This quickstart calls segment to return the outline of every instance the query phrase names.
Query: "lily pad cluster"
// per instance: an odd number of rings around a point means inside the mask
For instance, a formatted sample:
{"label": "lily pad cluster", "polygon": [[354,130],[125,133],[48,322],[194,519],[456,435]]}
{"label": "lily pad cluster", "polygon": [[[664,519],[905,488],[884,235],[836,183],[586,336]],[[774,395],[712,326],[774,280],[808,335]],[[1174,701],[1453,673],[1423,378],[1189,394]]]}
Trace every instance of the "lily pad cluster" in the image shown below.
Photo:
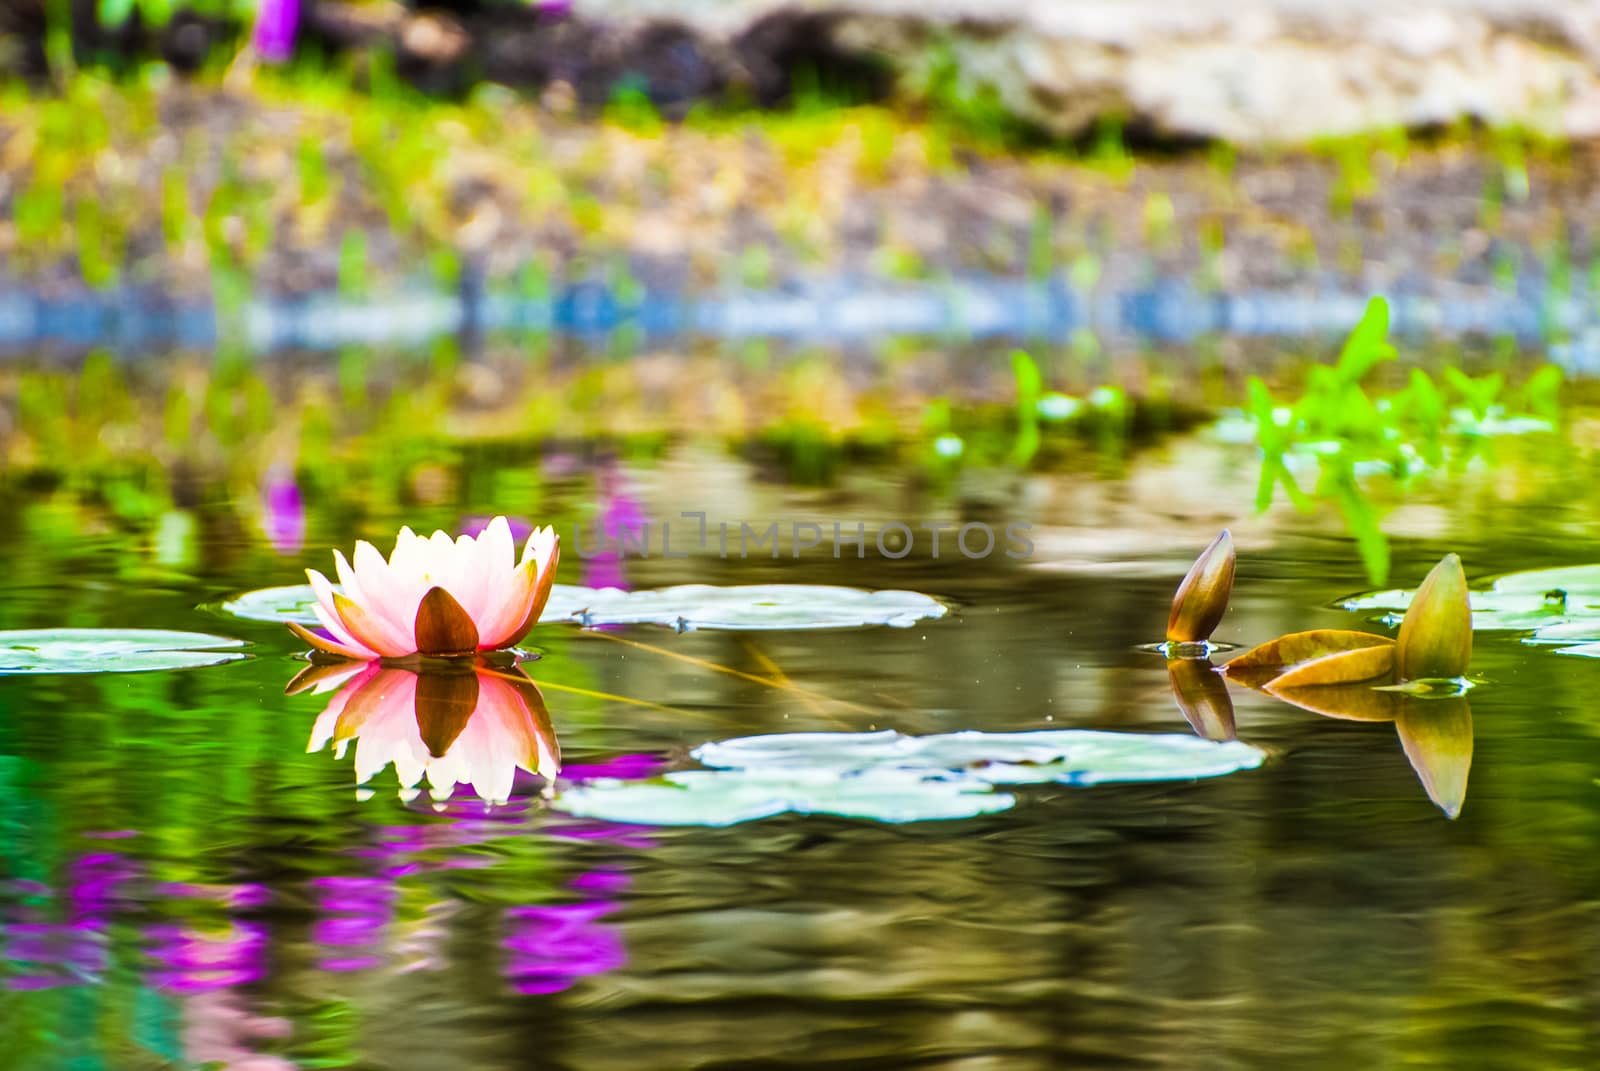
{"label": "lily pad cluster", "polygon": [[708,769],[673,771],[648,780],[597,779],[565,790],[552,801],[553,808],[578,816],[652,825],[728,825],[786,813],[839,815],[893,823],[971,817],[1008,809],[1016,800],[996,786],[1051,783],[1085,786],[1113,782],[1147,782],[1215,777],[1261,765],[1264,752],[1241,742],[1212,742],[1181,735],[1071,730],[1050,730],[1012,733],[960,732],[913,737],[895,732],[770,734],[705,744],[691,754]]}

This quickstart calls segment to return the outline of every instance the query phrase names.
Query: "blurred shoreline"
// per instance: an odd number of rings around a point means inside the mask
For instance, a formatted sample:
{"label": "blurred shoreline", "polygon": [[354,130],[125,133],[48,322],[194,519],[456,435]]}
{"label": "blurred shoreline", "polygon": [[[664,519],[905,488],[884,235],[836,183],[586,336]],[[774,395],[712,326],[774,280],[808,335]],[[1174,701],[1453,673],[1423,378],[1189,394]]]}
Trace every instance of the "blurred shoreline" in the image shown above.
{"label": "blurred shoreline", "polygon": [[[373,331],[514,329],[739,335],[755,317],[766,335],[828,337],[878,330],[1047,337],[1084,329],[1183,339],[1214,331],[1324,330],[1322,320],[1377,292],[1427,331],[1513,336],[1593,334],[1600,255],[1587,221],[1600,217],[1600,141],[1583,136],[1590,36],[1600,41],[1600,5],[1441,0],[1393,14],[1372,3],[1163,6],[1147,3],[810,2],[457,3],[419,10],[388,3],[286,2],[299,18],[293,63],[272,64],[246,44],[238,4],[204,20],[180,6],[157,26],[136,2],[112,33],[84,9],[52,57],[44,6],[28,0],[0,14],[0,340],[54,340],[57,320],[84,344],[207,344],[231,332],[257,348],[370,340]],[[1343,103],[1318,87],[1332,59],[1343,65]],[[1543,113],[1514,102],[1552,78]],[[1303,83],[1281,65],[1292,48],[1306,52]],[[1139,95],[1165,93],[1183,106],[1169,116]],[[855,295],[875,307],[873,322],[853,318]],[[1278,123],[1271,108],[1298,109],[1294,123]]]}
{"label": "blurred shoreline", "polygon": [[596,281],[619,295],[789,291],[860,279],[931,285],[970,277],[1060,282],[1078,294],[1125,294],[1175,284],[1202,294],[1379,292],[1438,301],[1586,297],[1600,260],[1585,221],[1600,217],[1600,145],[1540,140],[1514,131],[1480,131],[1429,140],[1388,133],[1270,154],[1223,147],[1150,154],[1112,134],[1089,144],[1025,148],[985,142],[981,133],[884,105],[825,106],[779,111],[701,111],[674,123],[636,102],[593,117],[567,115],[494,86],[456,102],[264,73],[245,90],[165,79],[116,83],[81,74],[62,95],[10,90],[0,121],[0,287],[53,298],[129,288],[179,302],[337,293],[346,297],[430,290],[454,293],[468,274],[533,297]]}

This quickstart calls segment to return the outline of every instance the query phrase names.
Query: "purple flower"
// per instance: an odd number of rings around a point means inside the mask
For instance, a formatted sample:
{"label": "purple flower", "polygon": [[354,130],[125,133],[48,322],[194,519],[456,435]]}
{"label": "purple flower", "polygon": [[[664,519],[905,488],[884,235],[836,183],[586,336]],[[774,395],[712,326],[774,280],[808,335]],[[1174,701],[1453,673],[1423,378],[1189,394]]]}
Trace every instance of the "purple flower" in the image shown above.
{"label": "purple flower", "polygon": [[252,41],[253,48],[261,59],[270,63],[284,63],[292,57],[294,41],[300,18],[301,0],[259,0]]}
{"label": "purple flower", "polygon": [[306,531],[306,519],[303,499],[292,472],[287,467],[274,465],[267,474],[262,490],[263,525],[269,543],[279,553],[285,555],[297,554],[303,547]]}

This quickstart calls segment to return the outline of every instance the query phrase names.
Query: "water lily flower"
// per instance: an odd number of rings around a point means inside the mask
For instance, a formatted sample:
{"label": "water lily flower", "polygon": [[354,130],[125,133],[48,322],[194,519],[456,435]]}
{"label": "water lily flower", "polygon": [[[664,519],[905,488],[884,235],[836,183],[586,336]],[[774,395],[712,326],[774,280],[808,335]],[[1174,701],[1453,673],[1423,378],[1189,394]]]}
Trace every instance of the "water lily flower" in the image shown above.
{"label": "water lily flower", "polygon": [[[559,748],[543,697],[535,683],[516,668],[502,670],[481,664],[453,672],[419,672],[372,663],[347,678],[314,725],[307,752],[319,751],[331,742],[339,758],[355,740],[355,775],[361,785],[391,764],[395,766],[404,800],[415,797],[425,776],[435,800],[450,799],[458,785],[469,785],[485,803],[508,802],[518,769],[553,780],[560,768]],[[320,679],[303,675],[289,686],[291,692],[317,687]],[[308,675],[328,667],[312,667]]]}
{"label": "water lily flower", "polygon": [[559,558],[559,539],[551,527],[537,530],[529,537],[519,562],[507,519],[496,516],[476,538],[463,535],[454,540],[440,530],[426,539],[403,527],[387,561],[371,543],[357,542],[352,564],[336,549],[334,554],[340,590],[317,570],[306,570],[317,599],[313,609],[327,633],[320,633],[291,622],[288,628],[319,651],[352,660],[401,659],[417,656],[458,657],[510,647],[521,641],[540,617],[549,597]]}

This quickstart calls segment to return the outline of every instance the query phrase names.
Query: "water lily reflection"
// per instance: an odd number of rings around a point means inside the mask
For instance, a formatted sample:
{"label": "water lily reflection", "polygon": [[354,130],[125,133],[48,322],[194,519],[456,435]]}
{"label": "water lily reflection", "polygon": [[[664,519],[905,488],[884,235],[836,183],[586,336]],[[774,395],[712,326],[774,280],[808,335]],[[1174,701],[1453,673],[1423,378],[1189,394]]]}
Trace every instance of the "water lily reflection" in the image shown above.
{"label": "water lily reflection", "polygon": [[414,799],[425,776],[435,801],[450,799],[458,785],[467,785],[485,803],[508,802],[518,768],[552,781],[560,767],[558,744],[542,694],[534,682],[515,666],[500,667],[480,660],[470,665],[401,669],[378,664],[312,666],[291,682],[288,692],[337,690],[313,728],[307,751],[319,751],[331,742],[339,758],[354,740],[356,781],[364,785],[391,763],[398,773],[401,799]]}
{"label": "water lily reflection", "polygon": [[1357,686],[1282,689],[1271,694],[1298,707],[1325,716],[1352,720],[1393,722],[1406,755],[1431,800],[1451,819],[1458,816],[1464,803],[1473,749],[1473,727],[1470,707],[1465,696],[1424,697]]}

